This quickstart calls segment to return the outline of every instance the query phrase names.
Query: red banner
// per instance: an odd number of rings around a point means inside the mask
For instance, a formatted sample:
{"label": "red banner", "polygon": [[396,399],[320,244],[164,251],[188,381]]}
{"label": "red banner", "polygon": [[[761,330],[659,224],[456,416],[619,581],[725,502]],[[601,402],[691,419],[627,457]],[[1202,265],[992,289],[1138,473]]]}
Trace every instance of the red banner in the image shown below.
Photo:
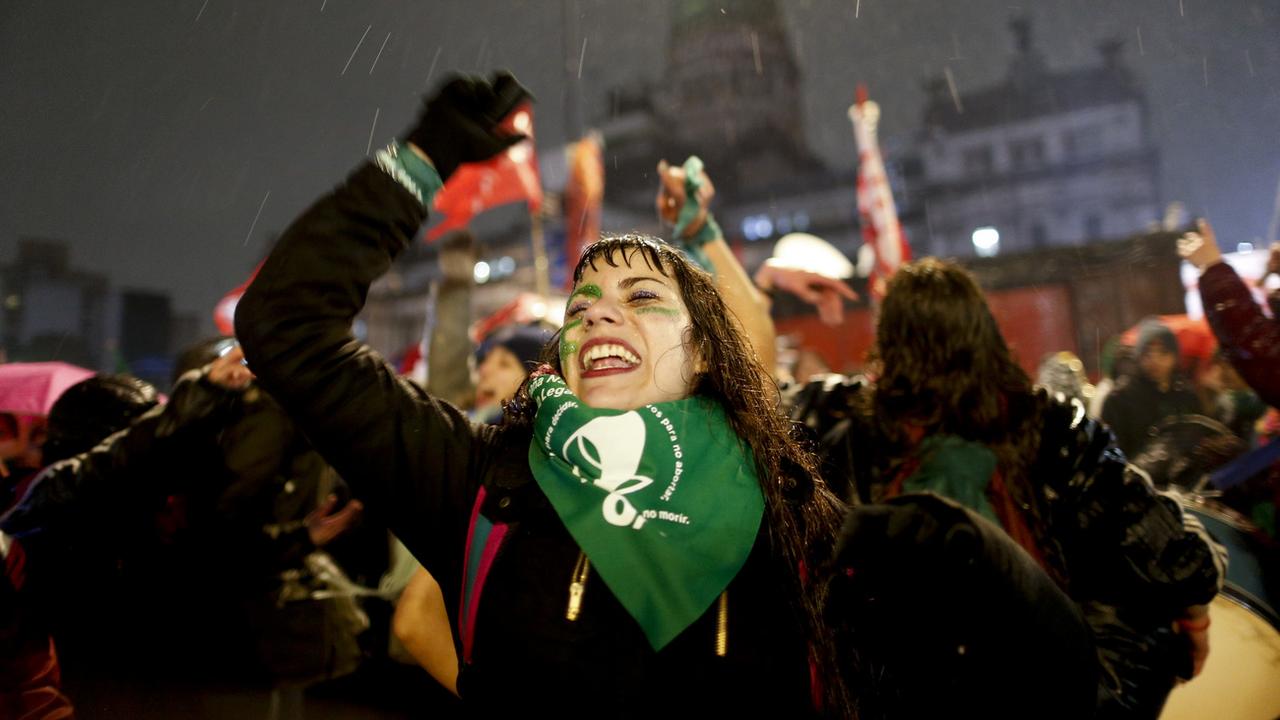
{"label": "red banner", "polygon": [[426,241],[433,241],[449,231],[467,226],[473,217],[487,209],[514,202],[527,202],[530,212],[536,212],[541,208],[542,194],[534,142],[532,104],[525,100],[500,125],[509,132],[526,135],[527,139],[514,145],[492,159],[478,163],[469,163],[459,166],[434,198],[433,210],[443,216],[442,221],[427,232]]}

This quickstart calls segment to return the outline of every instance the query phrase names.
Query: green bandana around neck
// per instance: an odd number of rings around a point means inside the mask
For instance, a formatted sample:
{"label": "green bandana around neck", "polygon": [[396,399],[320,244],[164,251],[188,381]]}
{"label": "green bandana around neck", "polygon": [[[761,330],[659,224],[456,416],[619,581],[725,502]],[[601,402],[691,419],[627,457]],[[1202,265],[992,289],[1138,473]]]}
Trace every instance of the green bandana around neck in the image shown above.
{"label": "green bandana around neck", "polygon": [[743,567],[755,541],[765,508],[752,457],[735,435],[719,403],[700,397],[647,405],[632,411],[594,409],[579,401],[558,374],[544,374],[530,381],[529,395],[537,407],[528,461],[534,478],[603,581],[641,627],[654,650],[659,650],[700,617]]}

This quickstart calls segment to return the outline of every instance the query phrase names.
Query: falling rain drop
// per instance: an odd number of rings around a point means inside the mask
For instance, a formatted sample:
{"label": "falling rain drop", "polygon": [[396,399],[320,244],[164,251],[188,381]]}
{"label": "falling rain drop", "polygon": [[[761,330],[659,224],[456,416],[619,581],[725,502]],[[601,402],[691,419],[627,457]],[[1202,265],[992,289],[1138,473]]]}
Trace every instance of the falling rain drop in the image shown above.
{"label": "falling rain drop", "polygon": [[947,83],[949,91],[958,114],[963,114],[964,111],[951,68],[948,66],[944,68],[944,73]]}
{"label": "falling rain drop", "polygon": [[435,69],[443,48],[442,46],[437,48],[427,74],[424,85],[429,84]]}
{"label": "falling rain drop", "polygon": [[268,190],[262,201],[247,233],[242,246],[247,247],[253,231],[270,194]]}
{"label": "falling rain drop", "polygon": [[347,62],[339,75],[344,76],[348,68],[372,27],[373,26],[369,25],[353,50]]}
{"label": "falling rain drop", "polygon": [[368,156],[371,151],[372,143],[380,111],[380,107],[375,109],[375,113],[370,131],[365,155]]}
{"label": "falling rain drop", "polygon": [[392,33],[388,32],[371,66],[368,74],[371,76],[387,44]]}

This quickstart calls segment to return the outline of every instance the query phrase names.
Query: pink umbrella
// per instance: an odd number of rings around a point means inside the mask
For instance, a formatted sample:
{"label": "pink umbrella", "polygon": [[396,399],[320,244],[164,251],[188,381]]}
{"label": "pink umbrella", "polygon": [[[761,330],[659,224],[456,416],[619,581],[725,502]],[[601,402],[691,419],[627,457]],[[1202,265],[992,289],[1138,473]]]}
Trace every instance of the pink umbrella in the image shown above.
{"label": "pink umbrella", "polygon": [[59,396],[69,387],[94,375],[94,371],[65,363],[55,362],[13,363],[0,364],[0,412],[28,415],[45,416]]}

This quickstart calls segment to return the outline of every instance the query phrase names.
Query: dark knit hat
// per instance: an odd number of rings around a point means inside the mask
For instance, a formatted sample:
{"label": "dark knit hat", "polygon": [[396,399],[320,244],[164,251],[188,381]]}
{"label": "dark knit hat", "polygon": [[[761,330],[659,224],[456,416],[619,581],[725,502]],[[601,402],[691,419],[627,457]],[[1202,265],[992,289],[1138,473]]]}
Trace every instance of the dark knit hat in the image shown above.
{"label": "dark knit hat", "polygon": [[1139,358],[1154,342],[1161,345],[1169,352],[1176,355],[1179,353],[1179,346],[1176,336],[1170,329],[1155,318],[1150,318],[1143,321],[1140,325],[1135,350]]}
{"label": "dark knit hat", "polygon": [[552,337],[554,332],[544,326],[536,324],[529,325],[507,325],[492,332],[482,341],[476,352],[476,361],[481,363],[494,347],[503,347],[512,353],[527,367],[539,360],[543,348]]}

